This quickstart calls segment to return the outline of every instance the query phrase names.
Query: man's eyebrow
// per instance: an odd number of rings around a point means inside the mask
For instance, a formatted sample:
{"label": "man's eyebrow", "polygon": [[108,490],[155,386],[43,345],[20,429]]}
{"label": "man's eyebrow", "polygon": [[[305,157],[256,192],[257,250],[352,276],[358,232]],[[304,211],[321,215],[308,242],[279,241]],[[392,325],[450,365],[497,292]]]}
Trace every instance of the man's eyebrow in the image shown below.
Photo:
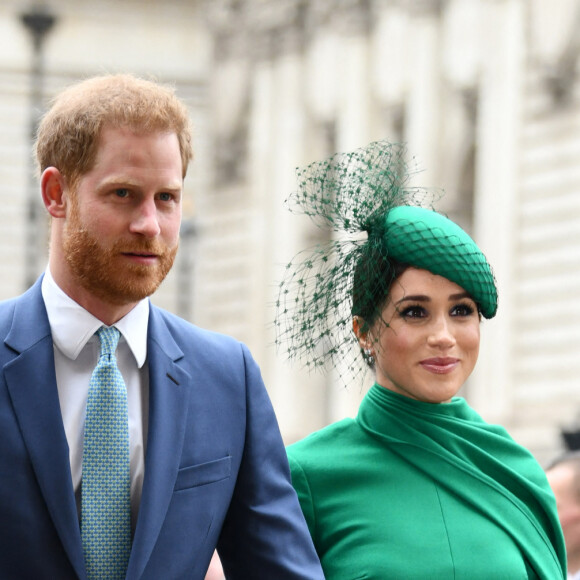
{"label": "man's eyebrow", "polygon": [[[102,181],[99,186],[104,189],[113,187],[121,189],[126,187],[139,189],[141,184],[138,180],[134,180],[130,178],[124,178],[120,176],[110,176]],[[173,183],[168,183],[158,189],[161,191],[177,192],[182,190],[182,181],[176,181]]]}

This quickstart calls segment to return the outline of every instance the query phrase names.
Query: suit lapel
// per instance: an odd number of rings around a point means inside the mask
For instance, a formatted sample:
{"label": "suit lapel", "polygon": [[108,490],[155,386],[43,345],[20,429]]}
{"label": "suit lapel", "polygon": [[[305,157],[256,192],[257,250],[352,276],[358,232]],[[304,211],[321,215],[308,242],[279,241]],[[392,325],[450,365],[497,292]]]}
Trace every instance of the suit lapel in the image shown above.
{"label": "suit lapel", "polygon": [[138,519],[127,578],[139,578],[142,574],[157,540],[172,496],[181,456],[183,444],[187,411],[187,387],[192,377],[178,365],[177,361],[183,358],[183,353],[175,341],[158,310],[151,305],[148,333],[148,345],[147,356],[149,368],[149,419],[144,483]]}
{"label": "suit lapel", "polygon": [[84,578],[85,574],[80,533],[70,470],[69,451],[62,419],[55,376],[53,344],[48,319],[41,294],[39,282],[16,302],[13,325],[4,342],[18,353],[15,358],[4,366],[4,374],[15,412],[43,496],[65,550],[79,577]]}

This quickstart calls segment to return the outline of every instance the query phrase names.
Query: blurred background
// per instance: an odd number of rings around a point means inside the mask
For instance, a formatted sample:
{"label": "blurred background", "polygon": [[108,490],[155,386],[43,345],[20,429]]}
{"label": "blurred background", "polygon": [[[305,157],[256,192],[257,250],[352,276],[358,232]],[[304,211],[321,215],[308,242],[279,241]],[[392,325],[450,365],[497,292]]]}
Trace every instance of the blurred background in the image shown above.
{"label": "blurred background", "polygon": [[354,414],[371,378],[345,388],[332,374],[310,374],[289,365],[273,346],[273,304],[283,267],[296,252],[330,236],[284,208],[284,200],[296,188],[295,169],[340,151],[350,151],[379,138],[405,142],[420,170],[411,184],[443,189],[446,193],[437,206],[471,233],[491,261],[499,284],[500,306],[496,319],[483,322],[480,361],[463,394],[488,421],[501,423],[543,463],[566,446],[580,447],[580,280],[580,6],[578,0],[44,0],[2,0],[0,12],[0,300],[23,292],[46,267],[47,224],[31,154],[31,141],[39,116],[55,93],[75,80],[102,73],[130,72],[174,85],[189,107],[194,123],[195,159],[186,180],[181,247],[175,269],[152,300],[203,327],[233,335],[248,344],[260,366],[288,444],[331,421]]}

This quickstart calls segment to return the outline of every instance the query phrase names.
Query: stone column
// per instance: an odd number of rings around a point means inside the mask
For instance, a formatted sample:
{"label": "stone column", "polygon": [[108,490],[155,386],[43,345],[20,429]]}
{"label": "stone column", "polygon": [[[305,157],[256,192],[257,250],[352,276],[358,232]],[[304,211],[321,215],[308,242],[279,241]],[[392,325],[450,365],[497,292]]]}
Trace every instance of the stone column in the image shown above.
{"label": "stone column", "polygon": [[485,5],[485,18],[481,25],[483,39],[487,39],[482,49],[485,56],[482,60],[477,127],[478,156],[476,162],[476,181],[474,207],[474,237],[492,264],[498,282],[500,307],[496,319],[482,324],[482,340],[479,361],[471,383],[472,403],[490,421],[503,421],[509,417],[512,403],[512,341],[514,301],[514,255],[516,248],[519,155],[518,150],[522,104],[522,81],[524,62],[524,45],[525,5],[523,0],[488,0]]}
{"label": "stone column", "polygon": [[414,181],[414,185],[424,185],[428,187],[440,187],[438,168],[440,156],[439,142],[440,134],[440,100],[441,86],[440,59],[441,55],[440,26],[440,0],[415,0],[410,3],[410,15],[409,36],[407,46],[407,104],[404,140],[407,142],[410,154],[415,157],[421,172]]}
{"label": "stone column", "polygon": [[371,139],[372,98],[369,89],[371,75],[370,66],[370,20],[371,14],[368,2],[354,1],[346,3],[335,19],[335,25],[341,36],[341,41],[339,47],[339,61],[340,81],[337,89],[339,96],[337,103],[337,151],[348,151],[366,145]]}
{"label": "stone column", "polygon": [[259,305],[253,300],[256,312],[261,311],[255,322],[265,339],[260,352],[263,372],[285,440],[289,442],[301,438],[320,426],[324,411],[323,405],[324,391],[320,384],[321,375],[308,375],[297,366],[291,366],[285,359],[284,353],[275,351],[273,321],[278,282],[284,273],[284,267],[298,251],[306,248],[305,228],[311,227],[307,219],[289,213],[284,203],[289,194],[296,189],[295,168],[304,164],[305,128],[304,85],[305,68],[301,50],[303,38],[302,14],[299,3],[288,2],[270,5],[267,19],[264,13],[255,35],[254,67],[250,117],[250,163],[249,186],[252,195],[260,199],[259,233],[260,243],[257,249],[263,267],[257,272],[263,289]]}
{"label": "stone column", "polygon": [[[336,152],[347,152],[367,145],[372,140],[373,130],[373,100],[369,89],[371,76],[370,63],[371,45],[370,47],[371,13],[369,2],[353,0],[344,2],[336,14],[332,24],[340,35],[338,58],[339,81],[337,89],[339,97],[336,103]],[[372,381],[363,382],[363,378],[352,384],[345,385],[340,378],[338,372],[329,372],[328,379],[327,413],[329,422],[355,415],[361,400]],[[354,347],[355,352],[355,357],[358,353],[358,349]]]}

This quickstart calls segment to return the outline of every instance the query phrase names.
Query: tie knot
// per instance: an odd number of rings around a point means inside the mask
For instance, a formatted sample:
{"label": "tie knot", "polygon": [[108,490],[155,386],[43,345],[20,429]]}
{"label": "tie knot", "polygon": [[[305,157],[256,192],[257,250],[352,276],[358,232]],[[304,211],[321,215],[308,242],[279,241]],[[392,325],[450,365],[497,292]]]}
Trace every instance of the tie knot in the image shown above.
{"label": "tie knot", "polygon": [[114,355],[120,338],[120,333],[117,328],[113,327],[114,326],[108,327],[103,326],[96,332],[100,340],[101,346],[100,356],[107,355]]}

